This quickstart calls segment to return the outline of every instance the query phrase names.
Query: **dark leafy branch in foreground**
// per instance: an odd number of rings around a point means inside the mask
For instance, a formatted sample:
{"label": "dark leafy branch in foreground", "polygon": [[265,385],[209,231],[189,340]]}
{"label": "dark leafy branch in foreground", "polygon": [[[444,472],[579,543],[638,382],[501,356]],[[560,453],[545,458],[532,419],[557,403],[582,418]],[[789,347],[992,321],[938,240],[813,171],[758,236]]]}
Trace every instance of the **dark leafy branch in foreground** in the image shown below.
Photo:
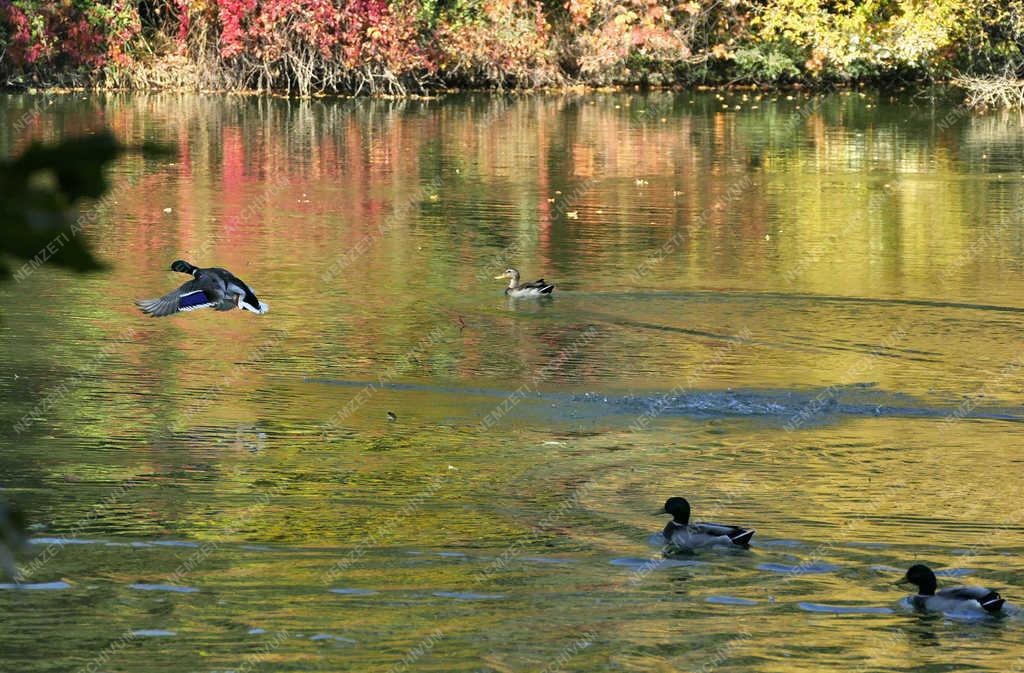
{"label": "dark leafy branch in foreground", "polygon": [[[101,133],[96,135],[68,140],[55,144],[33,143],[16,158],[0,161],[0,281],[11,281],[10,261],[21,262],[15,277],[44,264],[79,272],[103,269],[104,265],[94,254],[81,230],[79,208],[84,203],[101,199],[109,188],[104,169],[118,157],[127,152],[137,152],[149,157],[166,155],[166,149],[153,145],[145,145],[139,148],[128,148],[118,143],[111,133]],[[24,547],[27,533],[27,518],[19,507],[0,501],[0,577],[18,578],[15,556]]]}
{"label": "dark leafy branch in foreground", "polygon": [[93,255],[79,229],[73,213],[76,205],[85,199],[98,199],[108,188],[103,168],[123,151],[111,134],[103,134],[66,141],[58,145],[33,144],[16,158],[0,163],[0,254],[0,279],[10,279],[9,260],[44,262],[79,272],[99,269],[103,266]]}
{"label": "dark leafy branch in foreground", "polygon": [[0,501],[0,577],[16,578],[18,574],[14,555],[25,546],[27,535],[27,521],[22,511],[14,507],[7,506]]}
{"label": "dark leafy branch in foreground", "polygon": [[[73,211],[75,205],[86,198],[99,198],[108,188],[103,172],[104,167],[123,151],[110,133],[48,145],[35,143],[14,159],[0,162],[0,281],[11,280],[11,271],[7,263],[12,259],[28,263],[41,259],[56,266],[82,272],[99,269],[103,266],[92,253],[84,237],[80,236]],[[0,576],[17,580],[16,555],[24,548],[27,528],[25,515],[18,507],[0,502]]]}
{"label": "dark leafy branch in foreground", "polygon": [[[105,175],[105,167],[129,149],[119,144],[110,133],[72,139],[53,145],[34,143],[16,158],[0,161],[0,280],[10,280],[12,273],[10,261],[18,262],[16,277],[45,263],[77,272],[97,270],[104,266],[92,253],[82,233],[77,211],[83,203],[101,198],[109,188]],[[147,146],[139,149],[150,156],[164,151],[154,146]]]}

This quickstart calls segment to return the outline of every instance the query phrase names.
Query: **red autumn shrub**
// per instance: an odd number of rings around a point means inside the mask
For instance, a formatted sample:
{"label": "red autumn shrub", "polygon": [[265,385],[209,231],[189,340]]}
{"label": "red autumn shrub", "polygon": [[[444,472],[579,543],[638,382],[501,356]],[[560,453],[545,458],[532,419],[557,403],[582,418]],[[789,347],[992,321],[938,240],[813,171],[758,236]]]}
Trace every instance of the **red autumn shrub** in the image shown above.
{"label": "red autumn shrub", "polygon": [[540,4],[524,0],[486,0],[475,15],[443,15],[436,30],[437,39],[441,52],[441,67],[445,72],[446,79],[478,86],[545,86],[561,82],[563,78],[558,66],[552,31]]}
{"label": "red autumn shrub", "polygon": [[565,7],[571,18],[574,55],[579,75],[591,82],[635,81],[639,76],[658,70],[671,70],[685,64],[699,64],[718,57],[722,49],[719,42],[743,31],[749,15],[748,3],[737,0],[725,3],[714,0],[675,2],[668,0],[566,0]]}
{"label": "red autumn shrub", "polygon": [[406,12],[404,3],[390,3],[385,0],[217,0],[198,8],[185,0],[176,0],[181,12],[179,39],[185,51],[203,55],[213,76],[233,88],[248,87],[283,89],[307,95],[316,91],[357,89],[404,91],[406,82],[432,71],[434,66],[420,45],[423,40],[415,19],[417,6]]}
{"label": "red autumn shrub", "polygon": [[430,76],[436,69],[436,63],[425,46],[428,40],[417,20],[420,7],[414,0],[407,0],[390,3],[385,0],[352,0],[345,5],[345,21],[344,50],[349,68],[361,73],[361,79],[375,86],[374,80],[384,80],[390,88],[403,89],[402,80],[413,80],[415,86],[421,78]]}
{"label": "red autumn shrub", "polygon": [[104,84],[163,87],[282,90],[294,93],[409,93],[448,85],[535,87],[573,81],[591,84],[817,80],[940,75],[959,68],[979,73],[1024,72],[1024,0],[950,0],[834,3],[824,0],[169,0],[0,0],[0,74],[9,84]]}
{"label": "red autumn shrub", "polygon": [[8,77],[27,77],[31,80],[51,80],[61,83],[78,83],[92,80],[102,68],[129,68],[133,62],[133,43],[140,34],[141,25],[135,4],[125,0],[116,0],[104,3],[85,0],[68,0],[61,2],[42,0],[0,0],[0,32],[7,40],[2,66]]}

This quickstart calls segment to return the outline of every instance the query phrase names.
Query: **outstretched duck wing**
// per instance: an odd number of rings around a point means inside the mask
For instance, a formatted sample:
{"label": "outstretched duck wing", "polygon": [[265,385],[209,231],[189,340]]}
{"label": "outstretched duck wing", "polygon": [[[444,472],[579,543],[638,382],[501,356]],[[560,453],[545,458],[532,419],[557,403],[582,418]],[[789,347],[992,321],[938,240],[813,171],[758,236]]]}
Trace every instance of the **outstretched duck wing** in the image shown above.
{"label": "outstretched duck wing", "polygon": [[157,299],[147,299],[137,300],[136,304],[145,314],[155,317],[165,317],[183,311],[190,311],[215,306],[219,302],[216,294],[208,283],[204,283],[197,279],[185,283],[175,290]]}

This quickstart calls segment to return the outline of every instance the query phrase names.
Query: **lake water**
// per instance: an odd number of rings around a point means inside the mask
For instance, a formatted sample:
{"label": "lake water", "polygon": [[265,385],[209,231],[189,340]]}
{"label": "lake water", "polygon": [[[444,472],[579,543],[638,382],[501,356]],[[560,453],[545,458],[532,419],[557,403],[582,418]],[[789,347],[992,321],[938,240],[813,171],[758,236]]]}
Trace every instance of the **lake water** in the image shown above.
{"label": "lake water", "polygon": [[[1007,671],[1024,669],[1023,620],[913,615],[898,604],[908,589],[893,584],[914,561],[944,570],[939,582],[996,586],[1011,603],[1024,603],[1021,423],[1024,418],[1024,239],[1024,129],[1018,116],[965,114],[950,97],[846,91],[829,95],[609,93],[406,101],[286,100],[236,96],[8,95],[0,99],[0,146],[8,155],[35,138],[48,140],[110,127],[124,142],[163,141],[176,151],[171,158],[124,157],[111,169],[112,196],[83,214],[84,229],[111,270],[81,277],[44,268],[0,288],[0,369],[3,497],[21,503],[35,524],[33,545],[21,559],[29,586],[0,588],[0,669],[15,671],[787,671]],[[176,258],[233,269],[271,306],[268,314],[198,312],[165,319],[143,318],[132,300],[162,295],[186,279],[166,269]],[[649,539],[666,521],[650,515],[672,494],[690,498],[696,517],[757,528],[752,550],[666,560]],[[509,265],[557,285],[549,301],[509,301],[495,277]]]}

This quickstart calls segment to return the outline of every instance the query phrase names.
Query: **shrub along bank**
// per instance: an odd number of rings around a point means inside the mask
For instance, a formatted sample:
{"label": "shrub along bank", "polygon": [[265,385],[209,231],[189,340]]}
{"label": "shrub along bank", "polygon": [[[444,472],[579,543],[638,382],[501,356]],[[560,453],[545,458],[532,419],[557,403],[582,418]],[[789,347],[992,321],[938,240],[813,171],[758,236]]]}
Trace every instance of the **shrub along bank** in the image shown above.
{"label": "shrub along bank", "polygon": [[75,0],[0,0],[0,77],[12,86],[84,86],[278,91],[302,95],[321,93],[424,93],[443,88],[530,88],[584,84],[600,86],[621,84],[676,85],[744,83],[765,84],[929,80],[976,76],[1015,77],[1024,72],[1024,0],[877,0],[862,2],[835,0],[624,0],[550,0],[538,3],[519,0],[151,0],[144,2]]}

